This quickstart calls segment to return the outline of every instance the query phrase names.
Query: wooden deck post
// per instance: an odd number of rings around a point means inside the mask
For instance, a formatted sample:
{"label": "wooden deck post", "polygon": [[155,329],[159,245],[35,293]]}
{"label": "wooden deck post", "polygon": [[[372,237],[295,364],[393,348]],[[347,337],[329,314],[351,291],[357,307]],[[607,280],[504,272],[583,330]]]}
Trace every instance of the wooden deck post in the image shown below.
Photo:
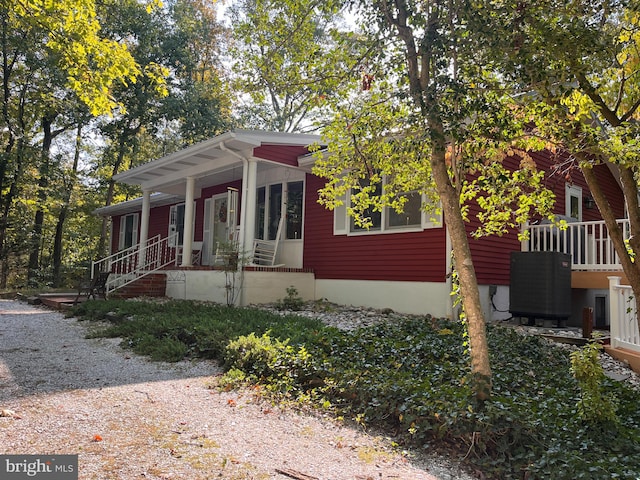
{"label": "wooden deck post", "polygon": [[593,325],[593,307],[583,307],[582,326],[582,337],[586,339],[590,339],[592,335]]}

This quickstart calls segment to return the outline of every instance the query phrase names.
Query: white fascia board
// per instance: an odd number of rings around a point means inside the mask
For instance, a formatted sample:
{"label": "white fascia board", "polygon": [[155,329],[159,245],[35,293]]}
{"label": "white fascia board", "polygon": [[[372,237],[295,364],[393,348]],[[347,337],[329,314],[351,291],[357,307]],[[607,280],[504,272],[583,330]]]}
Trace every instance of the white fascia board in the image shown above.
{"label": "white fascia board", "polygon": [[[142,197],[138,197],[138,198],[115,204],[98,208],[93,211],[94,214],[101,216],[110,216],[138,212],[142,210]],[[155,193],[150,196],[150,204],[151,208],[159,206],[177,203],[184,200],[184,196],[180,196],[161,193]]]}
{"label": "white fascia board", "polygon": [[196,155],[201,152],[211,148],[223,142],[235,137],[235,132],[229,132],[213,138],[196,144],[173,153],[167,156],[152,161],[118,174],[113,177],[116,182],[127,183],[127,180],[138,175],[181,160],[188,157]]}

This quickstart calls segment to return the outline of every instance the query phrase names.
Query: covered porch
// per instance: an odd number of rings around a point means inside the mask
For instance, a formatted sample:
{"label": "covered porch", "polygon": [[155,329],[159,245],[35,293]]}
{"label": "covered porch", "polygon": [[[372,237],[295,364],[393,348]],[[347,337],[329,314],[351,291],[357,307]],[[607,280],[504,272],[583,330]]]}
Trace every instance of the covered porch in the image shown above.
{"label": "covered porch", "polygon": [[[163,271],[167,276],[167,290],[173,297],[199,298],[201,290],[208,290],[207,299],[212,300],[212,292],[228,289],[230,270],[241,272],[242,292],[238,303],[254,302],[259,296],[249,294],[256,282],[277,272],[284,278],[295,276],[307,277],[313,273],[303,271],[303,235],[305,182],[309,167],[299,167],[299,158],[309,155],[308,146],[320,141],[320,136],[239,130],[227,133],[116,175],[114,179],[120,183],[139,186],[143,192],[140,198],[98,209],[95,213],[112,218],[112,255],[94,262],[92,271],[109,271],[108,292],[119,290],[152,272]],[[308,291],[304,280],[297,279],[303,291]],[[235,257],[233,269],[228,268],[230,257]],[[279,298],[286,292],[282,287]]]}

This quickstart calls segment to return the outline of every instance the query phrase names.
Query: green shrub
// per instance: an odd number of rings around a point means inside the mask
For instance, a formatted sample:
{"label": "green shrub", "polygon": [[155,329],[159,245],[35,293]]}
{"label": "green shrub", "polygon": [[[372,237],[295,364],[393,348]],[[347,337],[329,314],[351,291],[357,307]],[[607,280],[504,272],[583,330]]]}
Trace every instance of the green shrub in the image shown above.
{"label": "green shrub", "polygon": [[280,310],[286,310],[297,311],[301,310],[304,304],[303,299],[299,295],[299,291],[293,286],[286,288],[287,296],[276,303],[276,307]]}
{"label": "green shrub", "polygon": [[580,389],[581,395],[577,405],[580,417],[587,422],[598,423],[618,423],[616,412],[616,399],[602,387],[606,377],[599,361],[599,355],[603,345],[596,341],[591,341],[582,348],[571,353],[571,372],[578,382]]}
{"label": "green shrub", "polygon": [[271,337],[268,332],[259,337],[252,333],[246,336],[242,336],[228,343],[225,355],[225,366],[229,371],[240,370],[245,373],[246,377],[255,382],[261,382],[270,387],[270,389],[281,393],[287,393],[304,390],[313,370],[311,357],[304,346],[296,348],[290,345],[288,339],[283,341]]}

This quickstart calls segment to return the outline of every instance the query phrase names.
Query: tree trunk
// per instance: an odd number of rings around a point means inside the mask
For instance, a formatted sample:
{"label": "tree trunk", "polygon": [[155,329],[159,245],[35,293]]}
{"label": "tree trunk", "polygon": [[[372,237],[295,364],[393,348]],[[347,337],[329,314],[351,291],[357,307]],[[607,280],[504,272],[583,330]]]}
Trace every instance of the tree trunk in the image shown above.
{"label": "tree trunk", "polygon": [[[115,187],[115,182],[112,177],[119,173],[122,164],[123,166],[127,146],[129,139],[135,137],[139,131],[139,127],[133,129],[126,125],[121,133],[118,149],[118,154],[112,170],[111,178],[109,180],[105,202],[105,206],[110,206],[113,202]],[[108,224],[109,220],[105,217],[103,217],[101,228],[101,233],[98,245],[97,255],[100,257],[108,253],[107,245],[108,231]]]}
{"label": "tree trunk", "polygon": [[[446,162],[447,141],[439,104],[445,103],[438,92],[437,79],[431,77],[431,69],[436,70],[441,67],[435,65],[446,53],[435,51],[437,42],[422,42],[418,50],[413,30],[408,21],[410,17],[410,8],[404,0],[395,3],[396,15],[393,15],[388,5],[382,2],[380,8],[389,26],[396,29],[398,38],[403,42],[406,48],[407,69],[406,71],[413,100],[427,124],[432,149],[430,159],[432,173],[442,205],[446,224],[451,238],[455,267],[458,277],[462,305],[467,319],[474,393],[479,402],[489,398],[491,393],[491,372],[485,321],[480,299],[479,291],[465,225],[460,206],[460,196],[449,176],[449,168]],[[424,37],[434,39],[441,35],[440,30],[443,15],[452,13],[436,4],[430,13],[426,22]]]}
{"label": "tree trunk", "polygon": [[50,151],[53,137],[51,127],[56,115],[45,115],[42,120],[43,136],[41,155],[41,162],[39,168],[38,193],[37,192],[38,204],[38,208],[36,211],[29,244],[29,258],[27,278],[29,286],[37,286],[39,282],[37,280],[40,268],[40,251],[42,240],[42,235],[44,224],[44,207],[48,199],[48,192],[50,160]]}
{"label": "tree trunk", "polygon": [[15,152],[16,158],[16,171],[14,175],[7,194],[2,199],[2,215],[0,219],[0,253],[2,256],[2,261],[0,277],[0,288],[6,288],[9,274],[9,262],[10,250],[7,246],[7,234],[9,227],[9,219],[14,200],[19,194],[19,182],[22,176],[24,169],[24,164],[25,144],[23,139],[19,139],[17,143]]}
{"label": "tree trunk", "polygon": [[450,237],[453,251],[455,269],[458,275],[458,279],[462,305],[466,316],[469,338],[471,369],[474,385],[474,391],[477,399],[483,401],[489,398],[491,393],[492,375],[490,365],[485,320],[480,298],[479,290],[464,220],[460,208],[460,199],[457,191],[451,183],[445,156],[446,148],[444,142],[435,142],[430,159],[432,172],[441,201],[445,220]]}
{"label": "tree trunk", "polygon": [[68,179],[61,208],[59,212],[56,226],[53,253],[53,286],[58,287],[62,286],[63,280],[61,272],[63,245],[63,238],[65,222],[68,214],[71,198],[76,184],[77,172],[82,142],[82,133],[83,123],[79,122],[76,133],[76,141],[73,164]]}

